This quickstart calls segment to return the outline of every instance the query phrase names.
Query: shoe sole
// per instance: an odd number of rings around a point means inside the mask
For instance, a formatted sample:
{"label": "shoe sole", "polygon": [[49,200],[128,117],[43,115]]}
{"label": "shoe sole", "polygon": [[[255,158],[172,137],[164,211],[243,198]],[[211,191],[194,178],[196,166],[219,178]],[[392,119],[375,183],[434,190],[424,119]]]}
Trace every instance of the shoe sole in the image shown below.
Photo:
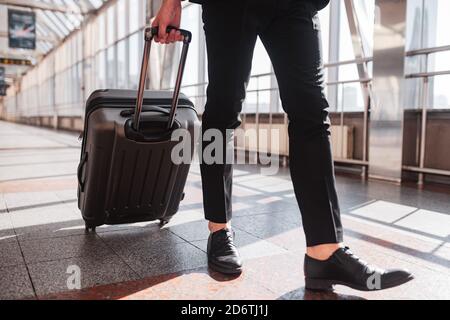
{"label": "shoe sole", "polygon": [[242,273],[243,269],[241,266],[241,268],[231,269],[227,269],[214,264],[215,263],[209,262],[208,263],[209,268],[213,270],[214,271],[227,275],[238,275]]}
{"label": "shoe sole", "polygon": [[305,278],[305,287],[307,290],[314,291],[328,292],[333,291],[333,285],[341,285],[346,286],[359,291],[367,291],[365,292],[374,291],[380,291],[396,287],[404,284],[415,279],[411,276],[402,280],[388,285],[380,289],[374,288],[376,289],[370,289],[367,287],[358,286],[351,283],[341,281]]}

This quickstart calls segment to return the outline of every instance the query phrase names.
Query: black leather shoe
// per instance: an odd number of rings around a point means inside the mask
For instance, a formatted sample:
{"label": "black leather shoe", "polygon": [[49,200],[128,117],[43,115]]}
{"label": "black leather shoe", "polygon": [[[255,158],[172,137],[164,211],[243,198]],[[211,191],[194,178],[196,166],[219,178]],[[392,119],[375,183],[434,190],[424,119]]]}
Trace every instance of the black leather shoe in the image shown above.
{"label": "black leather shoe", "polygon": [[240,274],[242,271],[242,262],[236,247],[233,241],[234,234],[231,230],[227,229],[223,229],[214,233],[211,233],[208,240],[207,250],[208,262],[209,267],[213,270],[225,274]]}
{"label": "black leather shoe", "polygon": [[306,255],[304,264],[305,284],[306,289],[320,291],[329,291],[333,290],[333,285],[344,285],[360,291],[377,291],[395,287],[415,279],[408,271],[397,269],[384,270],[371,266],[356,256],[347,247],[337,250],[327,261],[322,261],[316,260]]}

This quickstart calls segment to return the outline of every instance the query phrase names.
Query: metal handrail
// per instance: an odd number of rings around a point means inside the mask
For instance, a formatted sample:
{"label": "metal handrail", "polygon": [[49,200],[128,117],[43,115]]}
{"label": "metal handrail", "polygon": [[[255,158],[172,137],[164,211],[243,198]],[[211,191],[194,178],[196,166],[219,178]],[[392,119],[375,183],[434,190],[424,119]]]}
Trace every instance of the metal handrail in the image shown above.
{"label": "metal handrail", "polygon": [[440,76],[445,75],[450,75],[450,70],[446,70],[442,71],[428,72],[423,72],[407,74],[405,76],[406,79],[411,79],[424,78]]}
{"label": "metal handrail", "polygon": [[[429,72],[429,71],[405,74],[405,79],[422,79],[423,89],[421,93],[421,128],[419,145],[418,160],[419,164],[418,167],[414,166],[403,166],[402,170],[418,173],[418,184],[423,186],[425,174],[435,174],[447,176],[450,176],[450,170],[439,170],[425,167],[426,144],[427,132],[428,113],[429,85],[430,78],[445,75],[450,75],[450,70],[445,70],[441,71],[435,71]],[[428,71],[428,60],[430,55],[436,53],[450,51],[450,46],[441,46],[439,47],[435,47],[412,50],[405,53],[405,57],[411,57],[425,55],[425,65]]]}
{"label": "metal handrail", "polygon": [[[349,60],[334,62],[326,63],[322,66],[325,68],[329,68],[346,65],[355,64],[361,64],[373,61],[373,57],[368,57],[366,58]],[[331,82],[327,82],[326,85],[334,85],[354,83],[365,83],[369,82],[373,80],[372,78],[362,79],[346,80]],[[275,73],[271,72],[263,73],[249,76],[252,79],[271,76],[275,76]],[[203,86],[207,86],[209,82],[203,82],[201,83],[191,84],[182,86],[183,89],[189,88],[193,88]],[[174,88],[170,87],[166,89],[169,90]],[[250,90],[246,92],[251,92]]]}
{"label": "metal handrail", "polygon": [[328,68],[340,66],[344,65],[357,64],[362,64],[366,63],[371,62],[373,61],[373,57],[365,57],[367,58],[362,58],[350,60],[338,61],[334,62],[330,62],[323,64],[324,68]]}
{"label": "metal handrail", "polygon": [[[255,122],[258,131],[260,123],[259,118],[260,114],[259,105],[259,93],[266,92],[278,91],[279,87],[275,87],[260,89],[258,82],[256,85],[257,88],[248,90],[245,92],[256,94],[256,101]],[[373,57],[369,57],[365,58],[357,59],[326,63],[322,66],[325,68],[331,68],[353,64],[362,64],[374,61]],[[374,80],[371,78],[365,78],[363,79],[359,79],[343,80],[326,82],[325,85],[328,86],[344,85],[348,84],[359,83],[364,85],[368,85]],[[334,159],[338,163],[345,163],[353,165],[361,165],[364,171],[368,165],[368,161],[364,155],[365,159],[361,160],[349,159]],[[264,77],[276,76],[272,71],[268,73],[263,73],[250,76],[250,79],[258,79]],[[183,89],[205,87],[209,84],[206,82],[193,84],[183,86]],[[278,112],[273,112],[271,108],[268,113],[269,117],[269,125],[272,125],[272,119],[274,114],[282,114]],[[207,96],[204,94],[190,95],[191,98],[199,99],[203,99]],[[243,109],[243,123],[246,123],[247,117],[247,113]],[[285,113],[285,120],[284,122],[287,128],[287,118]],[[365,121],[367,121],[368,116],[365,116]],[[364,145],[366,145],[367,141],[363,141]],[[268,144],[272,144],[270,140]],[[364,112],[367,113],[368,109]]]}
{"label": "metal handrail", "polygon": [[450,45],[446,46],[443,46],[426,48],[413,50],[407,51],[405,54],[406,57],[410,57],[419,55],[423,55],[436,53],[441,52],[450,51]]}
{"label": "metal handrail", "polygon": [[374,79],[372,78],[363,78],[363,79],[345,80],[329,82],[326,83],[327,86],[337,85],[344,84],[361,83],[369,83]]}

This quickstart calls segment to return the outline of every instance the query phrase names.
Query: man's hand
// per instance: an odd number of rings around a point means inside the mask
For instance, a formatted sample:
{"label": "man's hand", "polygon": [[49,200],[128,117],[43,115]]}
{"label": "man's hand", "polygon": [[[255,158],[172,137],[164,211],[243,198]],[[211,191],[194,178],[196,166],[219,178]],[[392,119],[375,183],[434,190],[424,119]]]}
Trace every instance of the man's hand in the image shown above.
{"label": "man's hand", "polygon": [[168,26],[179,28],[180,24],[181,16],[181,0],[163,0],[162,4],[157,15],[152,24],[152,28],[153,27],[159,26],[159,34],[155,38],[155,42],[166,43],[172,43],[178,41],[183,41],[183,37],[179,31],[172,30],[169,34],[166,30]]}

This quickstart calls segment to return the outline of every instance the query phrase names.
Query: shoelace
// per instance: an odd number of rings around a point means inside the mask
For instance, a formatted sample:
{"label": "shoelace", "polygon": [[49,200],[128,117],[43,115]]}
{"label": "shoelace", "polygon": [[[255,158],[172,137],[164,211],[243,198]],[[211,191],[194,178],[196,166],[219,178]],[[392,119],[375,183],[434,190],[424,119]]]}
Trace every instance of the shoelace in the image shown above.
{"label": "shoelace", "polygon": [[364,260],[363,260],[352,252],[349,247],[345,247],[344,250],[344,252],[350,256],[353,259],[357,261],[363,265],[364,266],[371,270],[372,269],[374,269]]}
{"label": "shoelace", "polygon": [[376,272],[381,274],[385,271],[375,266],[370,264],[364,260],[363,260],[356,255],[351,251],[349,247],[345,247],[344,249],[345,253],[349,255],[351,258],[360,263],[365,267],[365,272],[368,274],[372,274]]}
{"label": "shoelace", "polygon": [[231,231],[227,231],[225,235],[226,236],[221,236],[218,242],[219,245],[220,243],[220,247],[226,249],[222,251],[226,252],[224,253],[235,250],[236,247],[233,242],[233,234]]}

